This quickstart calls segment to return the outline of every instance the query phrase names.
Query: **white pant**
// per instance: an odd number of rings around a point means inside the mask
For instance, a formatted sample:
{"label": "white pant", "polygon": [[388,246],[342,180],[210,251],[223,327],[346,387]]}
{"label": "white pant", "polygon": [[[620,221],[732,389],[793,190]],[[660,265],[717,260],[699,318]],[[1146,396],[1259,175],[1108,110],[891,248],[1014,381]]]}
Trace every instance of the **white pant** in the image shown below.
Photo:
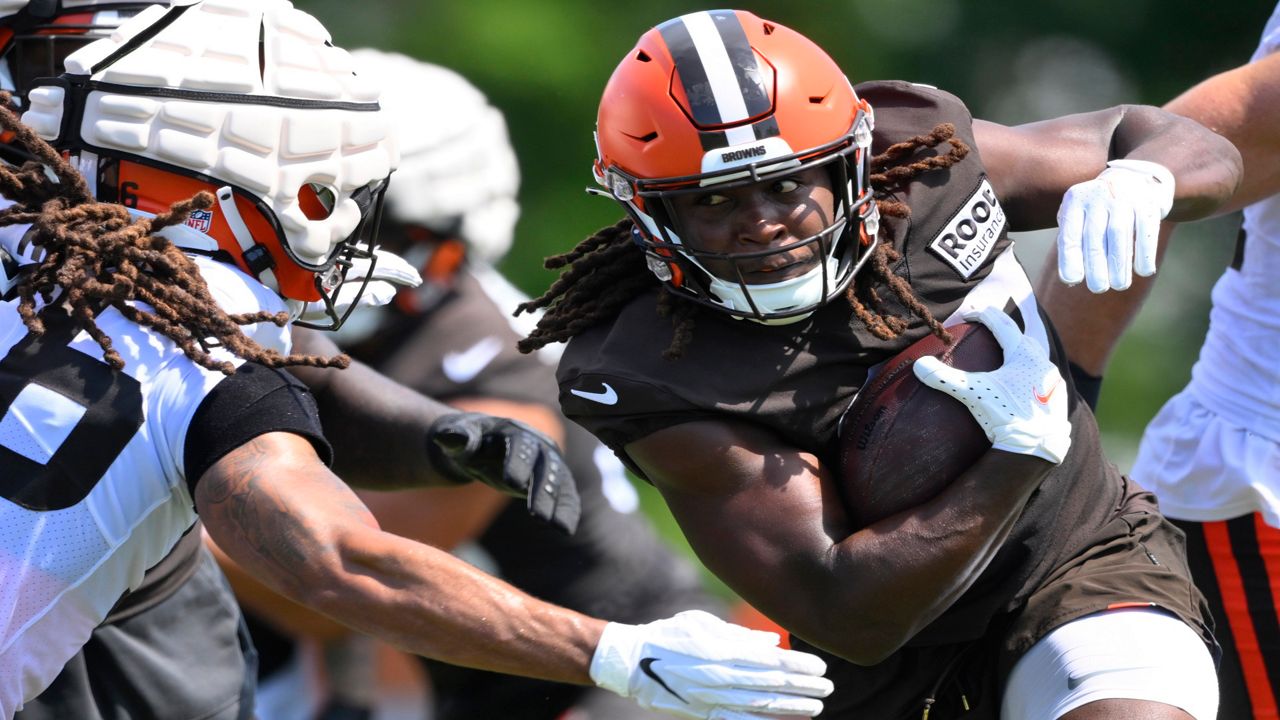
{"label": "white pant", "polygon": [[1156,609],[1139,608],[1107,611],[1086,616],[1060,626],[1041,639],[1015,664],[1004,691],[1001,720],[1053,720],[1087,703],[1106,699],[1130,699],[1154,701],[1181,708],[1198,720],[1216,720],[1218,705],[1217,675],[1212,658],[1199,634],[1176,617]]}
{"label": "white pant", "polygon": [[1192,386],[1170,399],[1147,427],[1130,476],[1141,485],[1157,495],[1162,513],[1171,518],[1201,522],[1223,520],[1260,512],[1269,525],[1280,528],[1280,442],[1229,420],[1205,406]]}

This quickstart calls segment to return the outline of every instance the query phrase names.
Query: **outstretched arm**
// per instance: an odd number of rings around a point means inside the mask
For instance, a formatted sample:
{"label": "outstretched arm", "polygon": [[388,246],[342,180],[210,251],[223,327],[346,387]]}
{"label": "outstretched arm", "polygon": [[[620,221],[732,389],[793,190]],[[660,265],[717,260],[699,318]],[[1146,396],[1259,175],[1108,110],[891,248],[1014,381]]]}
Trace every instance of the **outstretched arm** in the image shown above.
{"label": "outstretched arm", "polygon": [[1016,126],[1006,126],[975,120],[975,139],[994,188],[1009,217],[1011,230],[1020,231],[1055,227],[1065,192],[1075,185],[1092,180],[1107,169],[1107,161],[1121,159],[1151,161],[1166,167],[1176,180],[1168,219],[1179,221],[1199,219],[1216,211],[1234,193],[1241,174],[1240,153],[1227,141],[1194,122],[1154,107],[1129,105]]}
{"label": "outstretched arm", "polygon": [[[1280,134],[1275,128],[1280,116],[1280,52],[1205,80],[1168,103],[1164,109],[1203,124],[1236,147],[1243,160],[1242,181],[1233,195],[1215,211],[1219,213],[1233,211],[1280,191]],[[1054,248],[1037,281],[1037,297],[1053,320],[1070,358],[1088,372],[1101,377],[1119,338],[1148,296],[1155,278],[1135,278],[1134,286],[1125,292],[1094,295],[1078,287],[1065,287],[1056,275],[1058,248]],[[1159,254],[1163,255],[1174,228],[1168,224],[1161,231]]]}
{"label": "outstretched arm", "polygon": [[[315,397],[326,433],[335,450],[335,471],[361,488],[386,490],[479,482],[524,499],[531,514],[570,534],[576,529],[580,508],[576,487],[555,441],[527,424],[480,413],[460,413],[384,376],[363,363],[354,360],[347,369],[292,367],[291,372],[308,386]],[[314,331],[293,328],[295,352],[334,356],[340,351],[327,337]]]}
{"label": "outstretched arm", "polygon": [[[477,538],[485,531],[493,520],[511,502],[511,497],[482,484],[474,483],[460,487],[434,487],[388,492],[360,492],[359,496],[374,514],[383,529],[398,535],[448,550],[463,542]],[[544,405],[478,397],[450,399],[450,408],[519,420],[563,446],[564,430],[560,419]]]}
{"label": "outstretched arm", "polygon": [[404,650],[464,666],[576,684],[595,684],[636,700],[640,705],[689,718],[751,718],[740,710],[811,716],[822,710],[820,699],[832,690],[819,659],[777,647],[778,636],[729,625],[705,613],[686,613],[645,625],[609,623],[535,599],[440,550],[383,532],[352,491],[320,462],[309,442],[300,436],[280,432],[260,435],[224,456],[201,476],[194,498],[211,536],[234,561],[276,592]]}
{"label": "outstretched arm", "polygon": [[227,554],[258,579],[285,596],[412,653],[443,659],[451,663],[578,684],[590,684],[587,669],[605,623],[537,600],[439,550],[384,533],[350,489],[320,462],[307,439],[287,433],[271,433],[259,436],[225,456],[205,473],[197,486],[196,504],[211,536]]}
{"label": "outstretched arm", "polygon": [[[424,434],[435,420],[458,411],[398,384],[361,362],[353,361],[347,369],[299,367],[289,367],[290,372],[306,384],[316,398],[327,437],[335,450],[334,471],[358,486],[376,489],[391,489],[454,484],[440,475],[428,457]],[[293,332],[294,352],[327,356],[340,354],[340,349],[322,332],[294,327]]]}

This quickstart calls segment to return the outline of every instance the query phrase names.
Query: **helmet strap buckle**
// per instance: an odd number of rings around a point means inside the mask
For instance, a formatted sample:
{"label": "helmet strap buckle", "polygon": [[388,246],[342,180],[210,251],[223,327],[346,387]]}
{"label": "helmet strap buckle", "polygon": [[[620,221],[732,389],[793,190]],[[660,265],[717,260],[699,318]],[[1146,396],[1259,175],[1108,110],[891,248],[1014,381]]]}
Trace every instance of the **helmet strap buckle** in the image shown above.
{"label": "helmet strap buckle", "polygon": [[243,219],[235,202],[234,191],[230,186],[223,186],[217,190],[216,195],[219,207],[241,250],[241,257],[252,275],[269,288],[278,292],[278,284],[272,269],[274,262],[265,246],[255,241]]}

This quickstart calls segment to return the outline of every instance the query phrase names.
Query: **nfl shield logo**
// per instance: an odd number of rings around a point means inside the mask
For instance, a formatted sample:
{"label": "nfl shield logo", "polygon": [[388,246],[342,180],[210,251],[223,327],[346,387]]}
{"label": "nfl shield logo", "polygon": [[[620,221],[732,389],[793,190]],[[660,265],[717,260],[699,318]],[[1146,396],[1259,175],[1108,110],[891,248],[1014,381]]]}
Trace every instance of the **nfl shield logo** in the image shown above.
{"label": "nfl shield logo", "polygon": [[212,212],[208,210],[201,210],[197,209],[192,211],[185,224],[202,233],[206,233],[211,229]]}

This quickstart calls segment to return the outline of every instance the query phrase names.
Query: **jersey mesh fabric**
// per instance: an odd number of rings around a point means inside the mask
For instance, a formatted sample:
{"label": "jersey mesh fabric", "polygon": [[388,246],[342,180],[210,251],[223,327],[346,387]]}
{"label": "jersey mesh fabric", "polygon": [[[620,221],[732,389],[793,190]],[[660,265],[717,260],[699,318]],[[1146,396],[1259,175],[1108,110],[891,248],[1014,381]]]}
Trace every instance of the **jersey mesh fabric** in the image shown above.
{"label": "jersey mesh fabric", "polygon": [[[87,406],[84,418],[94,417],[94,429],[114,427],[121,412],[134,411],[141,420],[132,436],[117,437],[122,446],[105,448],[90,438],[85,455],[113,451],[103,476],[76,479],[78,451],[63,450],[59,468],[84,485],[83,496],[57,498],[70,504],[47,508],[0,498],[0,525],[5,543],[0,550],[0,715],[6,718],[51,682],[68,658],[75,654],[125,591],[139,586],[146,570],[160,561],[195,520],[194,508],[183,479],[183,455],[187,428],[203,397],[226,377],[193,364],[169,339],[136,325],[109,307],[97,316],[98,325],[112,340],[126,364],[118,376],[104,366],[99,345],[82,330],[63,345],[50,340],[35,353],[48,352],[54,364],[72,362],[111,387],[128,386],[131,394],[120,392],[108,408]],[[195,260],[218,301],[230,312],[284,309],[278,297],[235,269],[202,257]],[[0,373],[11,388],[28,380],[8,360],[28,336],[12,301],[0,306],[0,355],[6,363]],[[287,351],[287,329],[261,324],[247,328],[247,333],[265,345]],[[58,453],[50,438],[31,441]],[[66,388],[52,387],[69,402],[77,402]],[[223,349],[214,353],[238,363]],[[43,473],[40,463],[22,465]],[[46,488],[46,495],[56,496],[58,488]],[[17,453],[3,456],[12,464]]]}

